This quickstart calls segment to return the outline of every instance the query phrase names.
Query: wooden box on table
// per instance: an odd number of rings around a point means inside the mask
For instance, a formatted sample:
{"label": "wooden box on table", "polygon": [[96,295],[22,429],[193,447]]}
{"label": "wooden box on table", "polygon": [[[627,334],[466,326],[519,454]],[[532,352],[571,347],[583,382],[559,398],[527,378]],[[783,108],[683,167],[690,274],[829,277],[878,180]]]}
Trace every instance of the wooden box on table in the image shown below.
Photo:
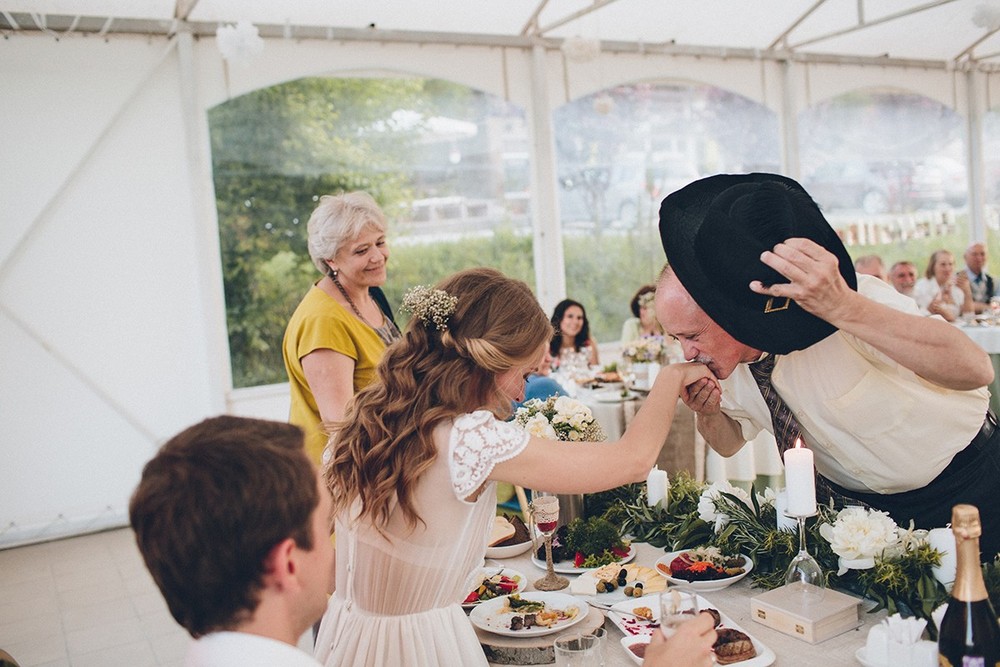
{"label": "wooden box on table", "polygon": [[813,644],[818,643],[859,626],[859,606],[862,600],[831,589],[824,590],[822,596],[805,596],[793,586],[784,586],[751,598],[751,619],[773,629]]}

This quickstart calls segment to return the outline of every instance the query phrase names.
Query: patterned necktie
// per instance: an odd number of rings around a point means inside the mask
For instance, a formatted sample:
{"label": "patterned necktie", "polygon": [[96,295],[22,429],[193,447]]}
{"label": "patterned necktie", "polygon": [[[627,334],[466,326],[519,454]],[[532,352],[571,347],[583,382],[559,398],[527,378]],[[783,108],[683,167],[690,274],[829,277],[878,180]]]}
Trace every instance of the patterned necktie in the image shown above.
{"label": "patterned necktie", "polygon": [[787,449],[794,446],[796,439],[801,437],[801,429],[790,409],[771,384],[771,376],[777,359],[777,355],[772,354],[756,362],[749,364],[750,370],[768,407],[772,420],[773,429],[779,452],[782,456]]}
{"label": "patterned necktie", "polygon": [[[753,377],[758,386],[771,414],[773,429],[779,452],[782,456],[787,449],[795,446],[796,439],[801,437],[801,427],[788,406],[773,387],[770,379],[777,360],[777,355],[771,354],[766,357],[748,365]],[[836,507],[863,504],[856,500],[848,498],[836,492],[822,475],[815,473],[817,501],[820,504],[827,504],[832,497]]]}

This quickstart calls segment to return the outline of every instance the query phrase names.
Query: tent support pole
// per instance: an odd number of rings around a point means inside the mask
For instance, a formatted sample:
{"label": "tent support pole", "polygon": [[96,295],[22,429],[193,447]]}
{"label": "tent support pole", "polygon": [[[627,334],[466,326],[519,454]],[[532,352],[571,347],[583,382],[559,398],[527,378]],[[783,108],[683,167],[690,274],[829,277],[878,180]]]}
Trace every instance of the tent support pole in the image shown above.
{"label": "tent support pole", "polygon": [[541,44],[536,44],[532,50],[531,73],[531,102],[530,106],[533,150],[531,201],[533,234],[533,254],[536,279],[536,294],[543,309],[548,313],[565,295],[565,264],[556,189],[556,174],[554,148],[554,135],[547,81],[546,50]]}
{"label": "tent support pole", "polygon": [[985,219],[983,214],[984,202],[984,167],[982,147],[982,129],[981,120],[984,109],[983,98],[979,89],[978,73],[971,70],[966,72],[967,114],[966,131],[968,182],[969,186],[968,199],[970,241],[986,241]]}
{"label": "tent support pole", "polygon": [[195,221],[198,244],[199,299],[207,334],[205,344],[206,365],[210,370],[208,376],[211,410],[216,413],[227,412],[230,407],[228,397],[232,388],[232,376],[222,272],[218,221],[211,169],[210,143],[208,139],[207,118],[201,109],[197,95],[198,86],[192,33],[182,30],[178,35],[178,69],[186,154],[193,209],[191,219]]}

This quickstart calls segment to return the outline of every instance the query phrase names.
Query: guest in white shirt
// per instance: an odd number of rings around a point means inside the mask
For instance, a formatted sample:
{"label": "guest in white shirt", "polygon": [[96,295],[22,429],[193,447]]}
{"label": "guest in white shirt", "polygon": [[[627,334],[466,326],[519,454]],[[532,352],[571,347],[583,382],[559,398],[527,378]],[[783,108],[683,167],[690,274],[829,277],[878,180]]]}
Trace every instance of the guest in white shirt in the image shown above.
{"label": "guest in white shirt", "polygon": [[175,620],[195,638],[183,663],[189,667],[315,667],[318,663],[296,647],[299,637],[322,616],[333,581],[334,552],[330,538],[331,499],[304,450],[304,431],[290,424],[221,415],[196,424],[170,439],[146,466],[130,504],[130,519],[138,547]]}
{"label": "guest in white shirt", "polygon": [[886,276],[882,259],[875,254],[858,257],[854,263],[855,269],[858,274],[874,276],[886,282]]}
{"label": "guest in white shirt", "polygon": [[891,265],[889,277],[893,287],[900,293],[912,297],[917,278],[917,269],[913,262],[907,260],[903,260]]}
{"label": "guest in white shirt", "polygon": [[914,288],[913,298],[921,310],[932,315],[939,315],[949,322],[954,322],[963,314],[973,312],[972,300],[968,276],[963,272],[956,274],[954,270],[954,258],[951,252],[941,249],[932,253],[925,272],[925,277],[918,281]]}
{"label": "guest in white shirt", "polygon": [[984,242],[974,242],[968,246],[964,254],[966,266],[964,272],[969,280],[973,308],[977,314],[989,309],[990,299],[996,295],[996,286],[994,277],[985,272],[985,268],[987,261],[987,250]]}

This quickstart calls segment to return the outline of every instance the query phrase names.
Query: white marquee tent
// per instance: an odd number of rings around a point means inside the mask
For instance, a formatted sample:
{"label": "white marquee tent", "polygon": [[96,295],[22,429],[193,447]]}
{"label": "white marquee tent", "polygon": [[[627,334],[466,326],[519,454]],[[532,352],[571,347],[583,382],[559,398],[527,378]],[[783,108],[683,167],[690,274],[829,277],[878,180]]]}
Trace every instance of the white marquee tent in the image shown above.
{"label": "white marquee tent", "polygon": [[[164,439],[194,421],[222,411],[284,419],[285,402],[272,391],[232,390],[206,111],[228,98],[303,76],[428,76],[457,82],[504,97],[527,111],[533,149],[531,194],[536,246],[560,247],[551,122],[553,108],[615,84],[647,80],[696,81],[735,91],[774,110],[781,121],[783,169],[797,173],[795,116],[814,102],[867,86],[909,90],[936,100],[966,118],[972,235],[982,236],[983,164],[978,125],[989,108],[1000,62],[1000,6],[993,0],[507,0],[369,0],[0,0],[0,118],[4,126],[0,163],[0,548],[121,524],[142,465]],[[225,63],[216,45],[216,28],[240,21],[255,23],[264,39],[264,52],[250,64]],[[536,251],[535,266],[542,304],[550,307],[565,291],[561,253]],[[598,44],[592,60],[567,59],[569,48]]]}

